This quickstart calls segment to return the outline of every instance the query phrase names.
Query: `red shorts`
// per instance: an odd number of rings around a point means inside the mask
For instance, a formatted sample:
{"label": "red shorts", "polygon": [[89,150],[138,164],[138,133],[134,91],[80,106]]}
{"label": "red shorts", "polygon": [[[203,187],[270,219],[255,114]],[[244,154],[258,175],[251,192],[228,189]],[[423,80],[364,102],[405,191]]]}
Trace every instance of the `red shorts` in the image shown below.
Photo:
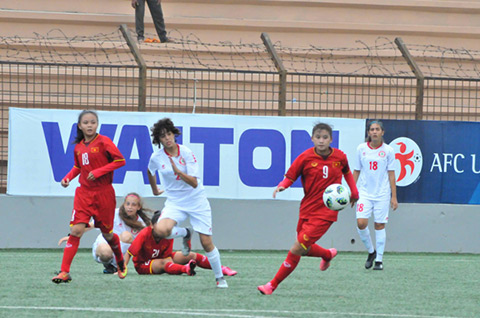
{"label": "red shorts", "polygon": [[94,220],[95,227],[100,228],[102,233],[110,233],[113,231],[113,227],[116,204],[115,192],[112,186],[101,187],[97,189],[87,189],[81,186],[76,189],[75,193],[73,210],[70,224],[73,225],[81,223],[89,223],[92,217]]}
{"label": "red shorts", "polygon": [[315,218],[317,219],[299,219],[297,226],[297,239],[304,249],[307,249],[322,237],[328,230],[333,223],[333,221],[329,221],[321,219]]}
{"label": "red shorts", "polygon": [[135,262],[134,263],[135,268],[138,274],[142,275],[149,274],[153,274],[152,270],[152,266],[153,260],[148,260],[147,262],[143,262],[139,263]]}

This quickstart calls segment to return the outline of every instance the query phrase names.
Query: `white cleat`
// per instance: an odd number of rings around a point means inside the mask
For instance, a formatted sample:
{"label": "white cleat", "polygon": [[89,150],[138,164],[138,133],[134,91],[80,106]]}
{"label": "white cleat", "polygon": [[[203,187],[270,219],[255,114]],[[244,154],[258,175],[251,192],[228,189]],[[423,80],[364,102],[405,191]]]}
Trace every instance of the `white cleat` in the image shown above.
{"label": "white cleat", "polygon": [[187,232],[187,234],[183,239],[183,246],[181,251],[184,256],[188,256],[191,250],[191,240],[194,232],[192,228],[186,228]]}
{"label": "white cleat", "polygon": [[216,287],[219,288],[223,289],[228,288],[228,285],[224,277],[220,277],[222,278],[216,278]]}

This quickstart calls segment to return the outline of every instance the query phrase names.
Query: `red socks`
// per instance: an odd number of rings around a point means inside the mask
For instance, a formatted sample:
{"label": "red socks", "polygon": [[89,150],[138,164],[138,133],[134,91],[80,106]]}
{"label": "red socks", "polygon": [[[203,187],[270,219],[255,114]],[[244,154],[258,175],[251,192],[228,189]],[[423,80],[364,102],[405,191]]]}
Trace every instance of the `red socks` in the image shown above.
{"label": "red socks", "polygon": [[289,252],[287,256],[287,257],[283,263],[275,276],[272,280],[271,283],[273,288],[275,289],[290,273],[294,271],[299,262],[301,257],[300,255],[296,255],[290,252]]}
{"label": "red socks", "polygon": [[204,269],[211,269],[211,266],[207,257],[204,255],[197,253],[196,252],[196,256],[195,260],[197,265],[198,266]]}
{"label": "red socks", "polygon": [[70,267],[74,257],[76,254],[78,250],[79,245],[80,237],[78,237],[70,235],[66,244],[66,246],[64,250],[62,262],[61,267],[61,271],[66,272],[70,272]]}
{"label": "red socks", "polygon": [[331,259],[331,252],[327,249],[323,248],[320,246],[316,244],[313,244],[310,248],[310,249],[307,255],[305,256],[314,257],[321,257],[321,258],[326,260],[327,261]]}
{"label": "red socks", "polygon": [[117,264],[120,264],[120,262],[123,262],[123,256],[120,243],[120,240],[117,234],[113,233],[113,237],[111,241],[107,241],[110,246],[112,249],[113,253],[114,253]]}
{"label": "red socks", "polygon": [[187,267],[184,265],[176,264],[172,262],[169,262],[165,264],[164,271],[169,274],[172,275],[178,275],[183,273],[187,273]]}

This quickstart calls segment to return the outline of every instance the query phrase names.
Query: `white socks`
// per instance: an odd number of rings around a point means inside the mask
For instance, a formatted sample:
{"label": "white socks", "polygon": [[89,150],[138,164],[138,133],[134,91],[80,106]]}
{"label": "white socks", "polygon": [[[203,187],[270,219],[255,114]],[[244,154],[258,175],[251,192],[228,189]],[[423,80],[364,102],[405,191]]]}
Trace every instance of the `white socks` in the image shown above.
{"label": "white socks", "polygon": [[370,233],[368,226],[365,229],[361,230],[357,227],[357,231],[369,254],[374,252],[374,250],[371,238]]}
{"label": "white socks", "polygon": [[386,238],[386,233],[385,229],[381,229],[383,230],[375,230],[376,238],[376,249],[377,253],[376,257],[376,261],[381,262],[383,261],[383,256],[385,248]]}
{"label": "white socks", "polygon": [[224,276],[223,275],[221,266],[220,255],[218,249],[215,247],[211,252],[207,252],[206,255],[209,261],[215,276],[215,278],[219,278]]}
{"label": "white socks", "polygon": [[182,237],[182,238],[186,236],[187,235],[187,231],[186,228],[184,228],[175,226],[172,228],[171,235],[165,238],[170,239],[178,238]]}

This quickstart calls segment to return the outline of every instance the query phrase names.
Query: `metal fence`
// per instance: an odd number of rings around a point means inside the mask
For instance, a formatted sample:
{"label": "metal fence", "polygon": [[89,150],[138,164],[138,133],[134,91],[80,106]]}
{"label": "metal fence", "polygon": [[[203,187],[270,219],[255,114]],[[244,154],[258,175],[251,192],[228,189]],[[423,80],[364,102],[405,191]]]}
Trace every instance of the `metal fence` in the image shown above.
{"label": "metal fence", "polygon": [[[8,107],[109,110],[118,111],[185,112],[246,115],[405,119],[475,121],[480,118],[479,78],[476,66],[478,52],[469,52],[470,59],[452,67],[461,57],[455,56],[447,62],[442,55],[440,66],[430,63],[437,56],[441,56],[438,50],[427,56],[425,48],[413,48],[417,52],[423,52],[417,62],[400,40],[396,39],[396,50],[392,43],[368,48],[368,54],[358,59],[359,54],[353,49],[347,52],[343,47],[325,54],[325,49],[311,48],[305,51],[273,45],[267,35],[262,35],[263,44],[245,45],[222,44],[220,48],[201,53],[186,50],[193,45],[188,43],[176,50],[164,50],[167,59],[160,63],[159,56],[143,54],[129,36],[129,32],[124,28],[108,49],[96,50],[105,56],[88,61],[89,54],[72,49],[71,58],[63,54],[60,62],[50,61],[59,57],[30,51],[22,58],[17,46],[0,41],[0,193],[5,193],[8,156]],[[179,57],[189,56],[188,63],[178,63]],[[386,49],[390,55],[383,57],[377,52]],[[83,54],[81,63],[76,62],[79,54]],[[466,71],[465,65],[470,63],[472,67]],[[116,59],[112,62],[112,49]],[[454,71],[447,77],[449,69]],[[466,75],[460,79],[459,73]],[[345,66],[347,71],[339,70]]]}

